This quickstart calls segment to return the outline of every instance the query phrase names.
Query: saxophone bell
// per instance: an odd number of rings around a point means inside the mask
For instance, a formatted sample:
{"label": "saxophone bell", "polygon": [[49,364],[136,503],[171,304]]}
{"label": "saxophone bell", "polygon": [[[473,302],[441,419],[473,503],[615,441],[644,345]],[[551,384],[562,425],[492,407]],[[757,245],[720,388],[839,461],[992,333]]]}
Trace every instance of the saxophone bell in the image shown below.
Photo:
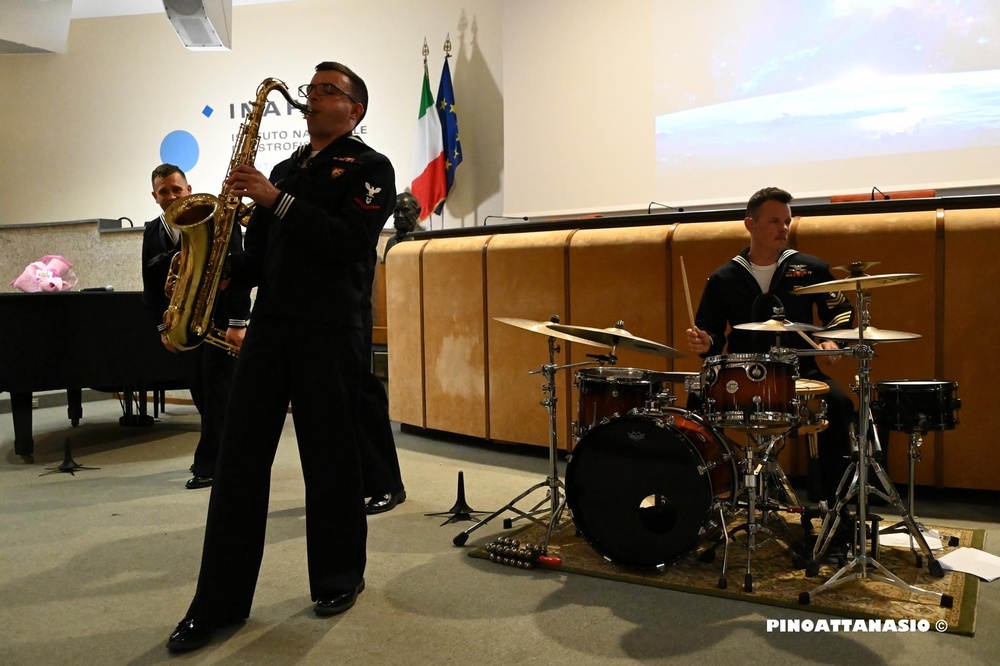
{"label": "saxophone bell", "polygon": [[219,346],[235,356],[240,348],[226,341],[224,333],[213,325],[212,317],[220,289],[220,284],[227,275],[227,251],[235,225],[244,223],[252,206],[244,205],[239,192],[231,192],[227,182],[234,170],[243,165],[253,165],[258,147],[259,127],[267,106],[267,97],[273,91],[280,93],[290,105],[305,115],[315,113],[308,105],[292,99],[284,83],[277,79],[267,78],[260,84],[249,114],[240,128],[221,195],[193,194],[176,201],[164,212],[164,220],[181,233],[181,251],[174,257],[165,287],[170,303],[164,315],[165,333],[168,341],[179,350],[191,349],[204,342]]}

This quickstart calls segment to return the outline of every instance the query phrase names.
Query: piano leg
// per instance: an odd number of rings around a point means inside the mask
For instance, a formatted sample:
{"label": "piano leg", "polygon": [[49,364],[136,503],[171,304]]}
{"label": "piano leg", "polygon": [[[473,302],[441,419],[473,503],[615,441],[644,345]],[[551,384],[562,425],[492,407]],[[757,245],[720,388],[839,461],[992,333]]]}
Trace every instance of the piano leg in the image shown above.
{"label": "piano leg", "polygon": [[15,453],[26,463],[34,463],[34,444],[32,436],[32,392],[10,392],[12,416],[15,436]]}
{"label": "piano leg", "polygon": [[[123,408],[124,414],[119,420],[120,426],[135,427],[148,427],[154,425],[154,419],[148,415],[146,402],[147,398],[147,393],[145,387],[131,386],[126,386],[123,390]],[[133,413],[133,401],[138,402],[138,414]]]}

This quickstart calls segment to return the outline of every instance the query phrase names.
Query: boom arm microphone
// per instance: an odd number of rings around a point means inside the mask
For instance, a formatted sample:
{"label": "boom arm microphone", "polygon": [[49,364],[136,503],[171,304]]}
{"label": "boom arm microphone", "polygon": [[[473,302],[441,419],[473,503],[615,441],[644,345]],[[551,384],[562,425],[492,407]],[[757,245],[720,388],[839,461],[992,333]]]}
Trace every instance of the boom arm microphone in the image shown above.
{"label": "boom arm microphone", "polygon": [[528,221],[530,217],[526,216],[518,217],[498,215],[487,215],[483,220],[483,226],[486,226],[487,221],[490,219],[504,219],[509,220]]}
{"label": "boom arm microphone", "polygon": [[652,206],[655,205],[659,206],[680,212],[684,211],[684,207],[676,207],[661,203],[653,201],[651,201],[647,209],[647,214],[650,214]]}
{"label": "boom arm microphone", "polygon": [[889,200],[890,196],[884,193],[876,187],[873,187],[871,195],[871,200],[874,201],[875,199],[875,193],[878,192],[883,198],[883,200]]}

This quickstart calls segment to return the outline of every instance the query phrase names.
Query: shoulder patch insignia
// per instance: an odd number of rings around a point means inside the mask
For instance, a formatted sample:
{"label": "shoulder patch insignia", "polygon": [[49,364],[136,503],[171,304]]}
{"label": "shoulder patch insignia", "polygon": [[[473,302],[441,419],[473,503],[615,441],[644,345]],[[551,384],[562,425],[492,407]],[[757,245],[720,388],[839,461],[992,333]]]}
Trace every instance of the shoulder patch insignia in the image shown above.
{"label": "shoulder patch insignia", "polygon": [[382,188],[373,186],[369,183],[365,181],[365,186],[367,190],[366,203],[371,204],[374,197],[377,193],[381,192]]}
{"label": "shoulder patch insignia", "polygon": [[801,277],[812,274],[805,264],[790,264],[785,271],[785,276],[794,278],[797,277]]}

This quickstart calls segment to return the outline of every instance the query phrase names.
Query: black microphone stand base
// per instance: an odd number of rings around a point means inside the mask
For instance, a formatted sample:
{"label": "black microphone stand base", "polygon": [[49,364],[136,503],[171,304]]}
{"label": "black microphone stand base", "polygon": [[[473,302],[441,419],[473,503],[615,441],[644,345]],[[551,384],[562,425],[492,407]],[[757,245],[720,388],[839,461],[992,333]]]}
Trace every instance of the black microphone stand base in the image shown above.
{"label": "black microphone stand base", "polygon": [[440,525],[443,526],[453,522],[468,521],[474,521],[479,522],[473,516],[487,513],[488,512],[474,510],[467,504],[465,496],[464,475],[462,471],[458,471],[458,481],[457,498],[452,508],[446,512],[430,513],[424,515],[430,517],[437,517],[450,516],[447,520]]}
{"label": "black microphone stand base", "polygon": [[75,470],[96,470],[100,467],[87,467],[76,463],[72,456],[70,442],[70,438],[65,438],[64,461],[57,467],[45,469],[49,470],[39,475],[43,476],[55,473],[69,473],[75,476]]}

